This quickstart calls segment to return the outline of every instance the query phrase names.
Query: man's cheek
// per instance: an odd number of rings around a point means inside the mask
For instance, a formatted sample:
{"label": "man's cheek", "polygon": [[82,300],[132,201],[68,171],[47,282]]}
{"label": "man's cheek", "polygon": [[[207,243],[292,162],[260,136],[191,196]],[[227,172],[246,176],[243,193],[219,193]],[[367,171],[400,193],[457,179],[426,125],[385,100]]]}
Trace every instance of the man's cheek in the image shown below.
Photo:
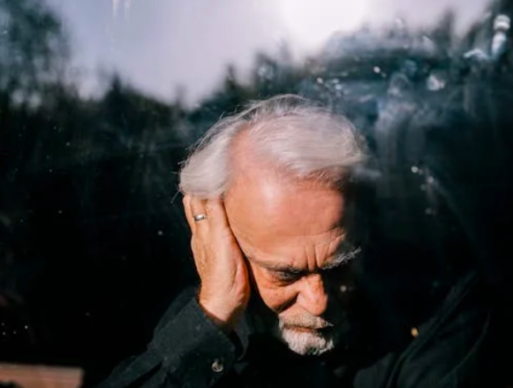
{"label": "man's cheek", "polygon": [[265,275],[261,270],[255,269],[253,272],[254,287],[255,286],[262,299],[268,299],[270,294],[271,294],[275,291],[272,283]]}
{"label": "man's cheek", "polygon": [[271,285],[270,287],[262,288],[261,291],[261,297],[266,305],[271,309],[277,313],[280,313],[290,308],[294,303],[295,298],[294,297],[291,289],[287,287]]}

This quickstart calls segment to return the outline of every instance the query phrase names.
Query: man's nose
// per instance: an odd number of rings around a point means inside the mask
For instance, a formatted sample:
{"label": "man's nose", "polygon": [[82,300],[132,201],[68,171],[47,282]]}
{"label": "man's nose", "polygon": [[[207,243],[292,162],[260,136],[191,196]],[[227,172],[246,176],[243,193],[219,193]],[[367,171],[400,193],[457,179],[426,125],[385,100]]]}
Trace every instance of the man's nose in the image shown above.
{"label": "man's nose", "polygon": [[321,274],[312,274],[303,278],[300,286],[301,286],[297,299],[297,303],[312,315],[316,316],[320,316],[324,314],[328,305],[328,297]]}

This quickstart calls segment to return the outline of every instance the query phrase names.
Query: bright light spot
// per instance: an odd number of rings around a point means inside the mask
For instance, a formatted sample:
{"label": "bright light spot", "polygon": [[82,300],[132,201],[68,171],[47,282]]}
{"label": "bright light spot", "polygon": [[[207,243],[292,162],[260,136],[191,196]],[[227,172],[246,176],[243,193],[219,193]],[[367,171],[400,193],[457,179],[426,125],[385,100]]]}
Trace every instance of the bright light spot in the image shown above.
{"label": "bright light spot", "polygon": [[308,49],[313,49],[320,48],[334,32],[348,32],[353,31],[361,26],[367,15],[368,4],[368,0],[276,0],[279,16],[282,21],[290,39]]}

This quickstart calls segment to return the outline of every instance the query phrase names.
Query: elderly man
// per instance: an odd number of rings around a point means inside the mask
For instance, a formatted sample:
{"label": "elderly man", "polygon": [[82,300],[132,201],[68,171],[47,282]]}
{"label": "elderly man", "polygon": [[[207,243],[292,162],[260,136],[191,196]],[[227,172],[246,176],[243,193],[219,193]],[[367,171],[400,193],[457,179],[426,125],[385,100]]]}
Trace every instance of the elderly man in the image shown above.
{"label": "elderly man", "polygon": [[[399,350],[375,359],[365,357],[366,341],[360,341],[365,322],[357,327],[352,311],[353,299],[352,264],[358,261],[362,249],[353,237],[352,225],[355,218],[352,174],[366,158],[364,145],[349,121],[295,96],[280,96],[254,105],[238,115],[224,119],[209,131],[185,163],[180,175],[184,209],[192,234],[191,245],[201,284],[198,290],[187,291],[175,300],[157,328],[146,352],[121,364],[103,384],[103,388],[142,387],[322,387],[326,386],[385,387],[445,387],[468,386],[468,362],[475,362],[473,351],[481,346],[479,339],[468,335],[468,341],[460,341],[455,352],[447,339],[451,334],[451,320],[474,279],[468,278],[447,297],[449,301],[440,308],[436,319],[419,328],[412,328],[409,341]],[[374,334],[369,330],[365,335],[372,338]]]}

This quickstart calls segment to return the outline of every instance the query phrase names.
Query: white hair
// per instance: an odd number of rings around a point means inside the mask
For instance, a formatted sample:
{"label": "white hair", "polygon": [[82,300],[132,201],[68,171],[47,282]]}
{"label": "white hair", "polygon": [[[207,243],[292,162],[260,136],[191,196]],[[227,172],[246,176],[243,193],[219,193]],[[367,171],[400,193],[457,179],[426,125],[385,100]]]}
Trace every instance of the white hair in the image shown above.
{"label": "white hair", "polygon": [[180,174],[180,189],[184,193],[203,198],[211,198],[221,196],[226,192],[233,167],[230,163],[231,144],[239,133],[246,132],[250,136],[252,149],[272,165],[284,171],[292,177],[303,179],[311,178],[321,180],[329,184],[339,185],[346,177],[350,169],[360,164],[366,158],[363,143],[352,124],[345,117],[333,113],[301,97],[294,95],[281,95],[270,99],[253,103],[243,112],[223,119],[209,129],[183,164]]}

